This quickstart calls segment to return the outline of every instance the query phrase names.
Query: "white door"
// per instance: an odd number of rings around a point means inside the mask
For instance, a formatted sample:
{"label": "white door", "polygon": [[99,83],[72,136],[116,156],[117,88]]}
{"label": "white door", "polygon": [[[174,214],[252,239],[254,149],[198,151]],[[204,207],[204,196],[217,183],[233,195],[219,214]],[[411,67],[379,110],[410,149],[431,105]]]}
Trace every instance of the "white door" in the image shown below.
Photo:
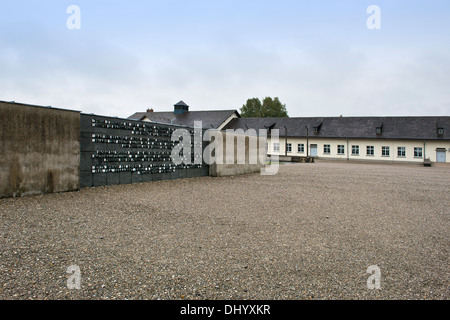
{"label": "white door", "polygon": [[436,161],[439,162],[446,162],[446,153],[445,151],[437,150],[436,153]]}
{"label": "white door", "polygon": [[312,157],[317,157],[317,146],[311,146],[310,150],[311,156]]}

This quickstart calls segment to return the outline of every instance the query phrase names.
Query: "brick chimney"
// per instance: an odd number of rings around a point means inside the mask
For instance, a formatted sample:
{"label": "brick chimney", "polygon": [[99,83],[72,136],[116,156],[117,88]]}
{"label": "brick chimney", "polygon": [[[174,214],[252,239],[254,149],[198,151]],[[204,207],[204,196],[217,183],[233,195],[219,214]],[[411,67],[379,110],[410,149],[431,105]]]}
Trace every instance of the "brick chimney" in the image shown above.
{"label": "brick chimney", "polygon": [[148,112],[154,112],[153,108],[148,108],[146,112],[150,113]]}

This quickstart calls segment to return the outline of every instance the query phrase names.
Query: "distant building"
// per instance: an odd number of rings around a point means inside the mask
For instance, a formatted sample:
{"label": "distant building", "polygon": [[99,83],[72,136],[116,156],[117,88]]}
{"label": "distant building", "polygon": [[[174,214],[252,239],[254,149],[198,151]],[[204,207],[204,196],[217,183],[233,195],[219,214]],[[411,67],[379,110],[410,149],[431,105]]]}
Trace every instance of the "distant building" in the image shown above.
{"label": "distant building", "polygon": [[269,136],[267,140],[267,154],[272,155],[280,155],[306,157],[313,157],[323,159],[362,160],[394,161],[399,162],[423,162],[426,158],[433,162],[450,162],[450,116],[366,117],[313,117],[281,118],[241,118],[237,110],[189,111],[189,106],[182,101],[174,105],[174,110],[170,112],[156,112],[150,109],[145,112],[137,112],[128,119],[183,125],[193,127],[195,121],[201,121],[205,129],[212,128],[221,130],[232,129],[241,129],[245,131],[249,129],[279,129],[279,138],[277,142]]}
{"label": "distant building", "polygon": [[423,162],[427,157],[433,162],[450,162],[450,117],[446,116],[422,117],[323,117],[301,118],[238,118],[230,120],[223,129],[279,129],[279,141],[268,138],[267,149],[268,154],[306,157],[307,156],[323,159],[368,160],[378,160],[406,162]]}
{"label": "distant building", "polygon": [[137,120],[155,122],[168,124],[181,125],[192,127],[194,127],[194,121],[202,121],[202,127],[206,129],[212,128],[220,130],[231,120],[235,118],[240,118],[240,114],[235,110],[221,110],[199,111],[189,111],[189,106],[182,101],[181,101],[174,105],[174,110],[166,112],[157,112],[152,109],[149,109],[145,112],[137,112],[129,117],[130,120]]}

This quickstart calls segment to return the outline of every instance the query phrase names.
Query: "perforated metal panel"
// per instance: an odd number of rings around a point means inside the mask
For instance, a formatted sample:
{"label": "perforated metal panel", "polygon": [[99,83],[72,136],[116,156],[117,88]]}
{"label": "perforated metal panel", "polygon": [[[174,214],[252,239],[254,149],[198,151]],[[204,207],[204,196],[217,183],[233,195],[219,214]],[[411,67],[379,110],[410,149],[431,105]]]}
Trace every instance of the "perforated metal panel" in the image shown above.
{"label": "perforated metal panel", "polygon": [[[80,152],[80,187],[87,187],[116,184],[126,184],[156,180],[176,179],[188,177],[208,176],[208,167],[205,163],[199,164],[194,164],[194,129],[182,127],[191,133],[191,162],[176,165],[172,162],[171,153],[177,142],[171,141],[171,136],[174,130],[181,127],[137,121],[82,114],[81,119]],[[202,144],[202,151],[204,148],[203,142],[196,141]]]}

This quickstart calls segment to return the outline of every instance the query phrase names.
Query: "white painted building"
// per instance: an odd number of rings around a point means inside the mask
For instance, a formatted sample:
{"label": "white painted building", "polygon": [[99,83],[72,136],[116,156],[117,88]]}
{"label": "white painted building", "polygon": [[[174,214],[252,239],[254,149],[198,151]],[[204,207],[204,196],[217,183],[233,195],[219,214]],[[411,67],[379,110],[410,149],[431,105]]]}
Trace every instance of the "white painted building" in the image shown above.
{"label": "white painted building", "polygon": [[310,157],[321,159],[361,160],[395,161],[400,162],[424,162],[424,159],[428,159],[432,162],[450,162],[450,117],[337,117],[315,118],[239,118],[231,120],[224,129],[277,129],[279,133],[279,139],[268,137],[267,148],[268,154],[272,155]]}
{"label": "white painted building", "polygon": [[[433,162],[450,162],[450,142],[414,140],[382,140],[384,141],[365,139],[347,139],[331,138],[325,139],[311,138],[309,141],[309,156],[322,159],[361,160],[399,161],[422,162],[425,158],[429,158]],[[281,137],[277,142],[269,139],[268,144],[268,154],[306,157],[308,152],[305,147],[308,145],[307,139],[303,138],[287,138]]]}
{"label": "white painted building", "polygon": [[278,130],[279,134],[278,140],[268,137],[267,142],[267,155],[310,157],[322,159],[392,161],[401,162],[423,162],[426,158],[433,162],[450,162],[450,116],[366,117],[331,117],[289,118],[241,118],[237,110],[189,111],[189,106],[182,101],[174,105],[173,111],[163,112],[154,112],[153,108],[144,112],[138,112],[128,118],[130,119],[193,126],[194,121],[201,121],[205,129],[213,128],[218,130],[255,129]]}

